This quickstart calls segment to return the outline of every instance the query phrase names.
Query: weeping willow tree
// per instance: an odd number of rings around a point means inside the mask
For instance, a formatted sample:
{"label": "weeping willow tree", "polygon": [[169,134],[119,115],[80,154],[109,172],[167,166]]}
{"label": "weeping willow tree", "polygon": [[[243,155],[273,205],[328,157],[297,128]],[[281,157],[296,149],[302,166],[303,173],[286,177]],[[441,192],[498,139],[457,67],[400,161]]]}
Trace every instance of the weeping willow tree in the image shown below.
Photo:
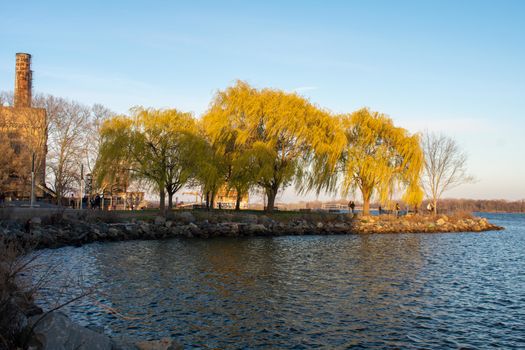
{"label": "weeping willow tree", "polygon": [[[208,158],[212,160],[212,164],[206,164],[204,169],[209,166],[213,167],[208,171],[204,171],[200,177],[203,186],[209,189],[206,191],[207,199],[211,198],[212,206],[214,201],[215,193],[221,186],[226,186],[226,191],[235,190],[237,196],[236,201],[235,209],[240,211],[240,202],[242,197],[247,194],[255,178],[252,171],[250,171],[247,154],[248,146],[237,142],[238,133],[238,129],[243,127],[238,124],[234,125],[229,122],[235,121],[233,117],[225,119],[225,111],[216,104],[221,103],[228,103],[223,101],[217,102],[221,93],[219,93],[215,101],[215,105],[201,118],[201,127],[202,133],[209,145]],[[249,96],[246,95],[242,96],[230,96],[230,104],[235,99],[235,103],[240,104],[249,102]],[[232,94],[236,94],[240,95],[249,91],[248,89],[239,89]],[[206,204],[209,205],[209,199]]]}
{"label": "weeping willow tree", "polygon": [[132,109],[130,116],[117,116],[104,122],[100,132],[102,140],[96,170],[97,178],[100,183],[115,176],[115,169],[124,167],[136,178],[147,181],[158,191],[160,199],[160,209],[164,212],[166,193],[168,196],[168,207],[172,207],[174,194],[193,176],[196,168],[197,159],[193,156],[195,150],[201,148],[202,142],[197,134],[197,127],[195,121],[190,113],[181,112],[175,109],[162,110],[152,109],[145,109],[140,107]]}
{"label": "weeping willow tree", "polygon": [[193,156],[196,161],[195,174],[193,181],[192,186],[200,186],[202,193],[205,197],[206,201],[206,207],[209,209],[214,207],[215,198],[218,191],[225,184],[228,168],[228,161],[224,154],[218,150],[215,144],[211,143],[208,136],[204,130],[204,124],[201,119],[200,129],[199,133],[201,137],[199,142],[194,145]]}
{"label": "weeping willow tree", "polygon": [[361,192],[363,201],[363,211],[365,215],[369,214],[371,197],[376,194],[382,203],[388,203],[395,191],[401,188],[405,191],[403,197],[409,204],[418,205],[422,199],[422,191],[419,184],[424,162],[424,157],[419,142],[419,135],[410,135],[405,129],[394,126],[392,120],[383,114],[364,108],[349,115],[341,116],[341,124],[347,138],[347,145],[341,157],[343,176],[343,183],[342,190],[344,195],[357,189]]}
{"label": "weeping willow tree", "polygon": [[344,135],[336,132],[337,122],[326,112],[321,110],[299,95],[272,89],[256,89],[244,82],[239,81],[235,85],[217,93],[208,112],[203,118],[210,140],[217,145],[217,149],[231,158],[232,179],[237,182],[238,187],[244,186],[245,191],[252,184],[259,186],[265,191],[267,198],[267,210],[273,210],[277,193],[295,181],[300,182],[305,178],[304,174],[313,158],[322,159],[327,166],[335,167],[339,154],[345,143]]}

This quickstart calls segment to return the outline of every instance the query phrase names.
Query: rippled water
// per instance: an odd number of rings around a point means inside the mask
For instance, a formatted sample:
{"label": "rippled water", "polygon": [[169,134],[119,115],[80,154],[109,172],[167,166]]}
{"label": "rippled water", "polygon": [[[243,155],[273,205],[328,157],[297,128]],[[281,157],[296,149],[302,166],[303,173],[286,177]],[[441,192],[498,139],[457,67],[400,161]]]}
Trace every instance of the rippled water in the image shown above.
{"label": "rippled water", "polygon": [[[484,233],[318,236],[303,236],[266,238],[176,239],[161,241],[134,241],[86,245],[79,248],[69,247],[45,251],[39,262],[60,267],[53,275],[57,277],[43,294],[47,298],[73,276],[82,276],[85,282],[99,288],[94,301],[87,299],[66,309],[70,316],[83,324],[103,326],[109,334],[151,339],[172,336],[187,347],[232,348],[307,348],[328,346],[334,348],[456,348],[525,347],[525,215],[487,215],[495,223],[506,227],[505,231]],[[108,307],[118,311],[120,315],[110,313]]]}

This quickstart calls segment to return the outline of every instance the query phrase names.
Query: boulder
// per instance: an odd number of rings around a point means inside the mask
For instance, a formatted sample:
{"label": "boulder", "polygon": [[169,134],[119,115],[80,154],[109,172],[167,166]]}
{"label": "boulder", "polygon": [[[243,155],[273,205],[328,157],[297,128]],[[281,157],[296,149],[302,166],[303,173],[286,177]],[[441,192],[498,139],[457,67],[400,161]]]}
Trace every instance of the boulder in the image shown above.
{"label": "boulder", "polygon": [[118,229],[114,227],[110,227],[108,230],[108,235],[113,238],[114,238],[118,237],[120,233],[119,229]]}
{"label": "boulder", "polygon": [[42,315],[34,316],[29,319],[29,323],[33,327],[33,333],[30,337],[28,345],[43,350],[63,349],[94,350],[111,350],[114,344],[108,336],[90,330],[74,323],[63,313],[57,311]]}
{"label": "boulder", "polygon": [[247,214],[245,215],[241,215],[239,218],[239,222],[249,224],[257,224],[258,220],[258,216],[253,214]]}
{"label": "boulder", "polygon": [[199,235],[201,233],[201,229],[197,225],[193,223],[189,223],[188,226],[188,227],[190,231],[193,235]]}
{"label": "boulder", "polygon": [[446,222],[447,221],[443,218],[441,218],[437,220],[436,223],[437,226],[443,226]]}
{"label": "boulder", "polygon": [[172,215],[174,221],[178,221],[187,224],[192,223],[196,221],[195,218],[191,212],[187,211],[180,211],[182,212],[177,212]]}
{"label": "boulder", "polygon": [[136,347],[140,350],[176,350],[183,349],[182,345],[181,345],[177,343],[173,340],[169,338],[163,338],[160,340],[146,341],[142,341],[135,343]]}
{"label": "boulder", "polygon": [[156,216],[154,220],[154,224],[158,226],[162,226],[165,225],[166,222],[166,218],[162,216]]}
{"label": "boulder", "polygon": [[29,220],[31,220],[31,225],[34,226],[38,226],[42,224],[42,219],[39,217],[33,217]]}
{"label": "boulder", "polygon": [[271,226],[275,223],[274,222],[272,219],[265,215],[263,215],[259,217],[257,222],[267,227]]}
{"label": "boulder", "polygon": [[141,223],[140,226],[140,230],[145,234],[149,234],[150,232],[150,226],[146,223]]}
{"label": "boulder", "polygon": [[23,311],[13,298],[9,298],[2,306],[2,315],[0,318],[0,330],[2,330],[2,334],[8,336],[8,338],[14,339],[27,325],[28,321]]}
{"label": "boulder", "polygon": [[264,233],[268,231],[266,227],[264,225],[260,224],[249,224],[248,226],[247,224],[246,231],[250,234],[259,234]]}

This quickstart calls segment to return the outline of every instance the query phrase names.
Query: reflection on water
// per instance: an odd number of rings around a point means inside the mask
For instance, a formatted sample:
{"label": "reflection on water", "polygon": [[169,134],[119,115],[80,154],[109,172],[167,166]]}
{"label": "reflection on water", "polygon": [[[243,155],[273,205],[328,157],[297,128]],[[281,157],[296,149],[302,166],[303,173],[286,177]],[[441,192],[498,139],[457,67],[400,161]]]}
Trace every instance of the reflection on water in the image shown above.
{"label": "reflection on water", "polygon": [[[173,337],[185,345],[215,348],[248,347],[253,348],[286,347],[307,348],[326,345],[338,348],[357,347],[448,348],[467,347],[476,348],[525,346],[525,219],[519,215],[496,215],[493,222],[506,226],[507,231],[476,234],[433,234],[318,236],[193,240],[139,241],[93,244],[78,248],[68,247],[44,252],[44,261],[68,267],[57,280],[72,274],[80,274],[99,289],[96,302],[85,301],[72,306],[66,311],[80,323],[103,326],[108,333],[150,339]],[[59,281],[42,294],[49,296]],[[118,310],[121,315],[108,313],[108,307]]]}

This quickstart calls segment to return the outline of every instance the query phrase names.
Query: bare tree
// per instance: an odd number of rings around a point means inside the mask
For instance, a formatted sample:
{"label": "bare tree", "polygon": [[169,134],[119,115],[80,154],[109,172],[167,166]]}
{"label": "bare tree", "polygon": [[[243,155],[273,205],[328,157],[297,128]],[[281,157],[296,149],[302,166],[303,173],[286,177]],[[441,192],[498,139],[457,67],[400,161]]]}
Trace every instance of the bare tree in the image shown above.
{"label": "bare tree", "polygon": [[34,99],[33,104],[36,107],[45,108],[47,112],[48,128],[48,143],[47,166],[48,170],[47,174],[49,183],[56,194],[58,203],[60,204],[64,195],[75,190],[78,185],[80,174],[80,164],[82,163],[85,148],[86,136],[90,118],[90,109],[87,107],[76,102],[49,95],[39,95]]}
{"label": "bare tree", "polygon": [[84,157],[86,160],[86,167],[89,172],[93,172],[99,154],[99,150],[101,143],[100,129],[104,121],[115,115],[116,114],[101,104],[94,104],[90,109],[91,112],[89,121],[87,125],[84,149]]}
{"label": "bare tree", "polygon": [[425,165],[422,180],[422,184],[427,196],[429,197],[433,206],[434,213],[437,213],[437,204],[443,193],[460,185],[473,182],[474,178],[467,174],[467,155],[462,151],[457,143],[453,138],[440,134],[426,132],[422,138],[422,146],[425,156]]}
{"label": "bare tree", "polygon": [[0,91],[0,106],[13,106],[14,102],[14,93],[11,91]]}

